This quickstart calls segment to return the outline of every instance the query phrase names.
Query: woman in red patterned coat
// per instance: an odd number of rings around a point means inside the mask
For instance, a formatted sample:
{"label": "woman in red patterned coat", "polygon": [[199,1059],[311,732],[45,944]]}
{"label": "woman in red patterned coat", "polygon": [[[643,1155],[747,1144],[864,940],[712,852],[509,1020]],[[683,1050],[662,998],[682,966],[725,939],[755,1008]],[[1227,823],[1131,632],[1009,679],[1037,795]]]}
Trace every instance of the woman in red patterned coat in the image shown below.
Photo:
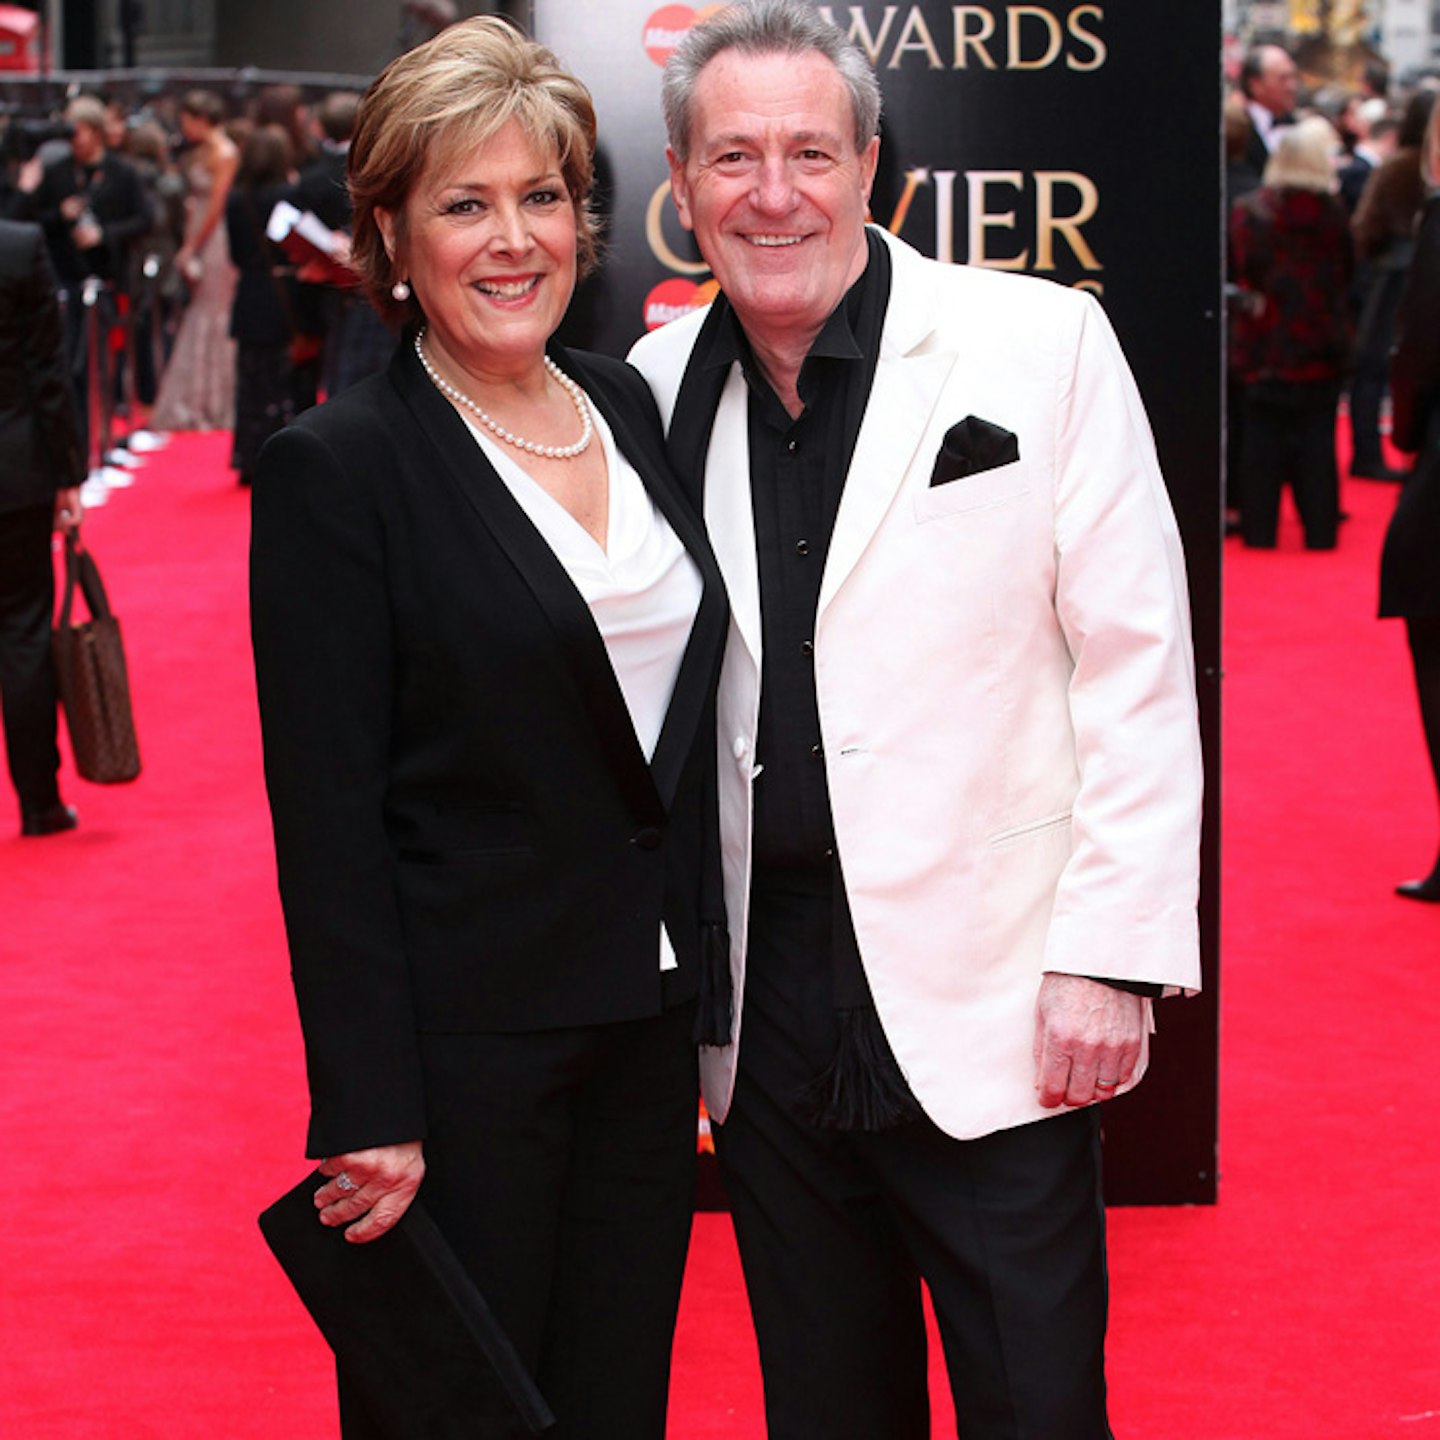
{"label": "woman in red patterned coat", "polygon": [[1330,123],[1316,116],[1282,135],[1266,169],[1263,186],[1237,202],[1230,215],[1231,262],[1242,296],[1232,332],[1232,360],[1243,382],[1244,441],[1240,460],[1244,543],[1268,549],[1275,546],[1280,493],[1289,481],[1310,550],[1335,546],[1339,511],[1334,434],[1336,405],[1353,332],[1349,298],[1354,256],[1347,213],[1336,192],[1334,161],[1339,139]]}

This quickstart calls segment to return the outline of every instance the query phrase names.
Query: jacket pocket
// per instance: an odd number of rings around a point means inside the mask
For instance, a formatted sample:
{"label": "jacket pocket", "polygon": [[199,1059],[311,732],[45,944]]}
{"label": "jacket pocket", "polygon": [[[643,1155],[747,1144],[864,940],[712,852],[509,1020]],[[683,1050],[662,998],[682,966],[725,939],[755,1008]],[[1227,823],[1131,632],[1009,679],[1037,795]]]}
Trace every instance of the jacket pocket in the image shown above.
{"label": "jacket pocket", "polygon": [[1020,824],[995,833],[988,838],[986,847],[992,850],[1005,848],[1043,835],[1047,833],[1069,828],[1073,812],[1068,811]]}
{"label": "jacket pocket", "polygon": [[956,479],[940,486],[927,486],[916,491],[913,504],[916,523],[924,523],[982,511],[1017,502],[1031,493],[1028,474],[1021,461],[1012,461],[981,473]]}

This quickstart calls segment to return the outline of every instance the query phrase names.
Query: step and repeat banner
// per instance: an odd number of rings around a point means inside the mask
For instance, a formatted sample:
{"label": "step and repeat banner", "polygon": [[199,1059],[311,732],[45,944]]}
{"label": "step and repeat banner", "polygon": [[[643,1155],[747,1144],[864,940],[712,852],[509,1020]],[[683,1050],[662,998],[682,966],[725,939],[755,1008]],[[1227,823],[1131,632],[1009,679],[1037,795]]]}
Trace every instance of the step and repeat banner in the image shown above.
{"label": "step and repeat banner", "polygon": [[[866,51],[882,84],[885,112],[872,218],[935,259],[1033,273],[1096,293],[1118,331],[1148,408],[1187,549],[1208,775],[1219,774],[1221,314],[1220,0],[1167,5],[1055,2],[1046,4],[818,4]],[[656,5],[645,0],[532,0],[530,29],[592,88],[600,120],[600,208],[606,217],[608,253],[602,272],[583,286],[562,335],[568,342],[622,355],[639,334],[709,301],[714,283],[670,203],[659,86],[664,62],[687,29],[719,6]],[[1207,805],[1202,920],[1206,989],[1202,998],[1164,1003],[1151,1074],[1139,1090],[1106,1108],[1107,1190],[1117,1203],[1210,1202],[1216,1194],[1218,962],[1218,786],[1212,778]]]}

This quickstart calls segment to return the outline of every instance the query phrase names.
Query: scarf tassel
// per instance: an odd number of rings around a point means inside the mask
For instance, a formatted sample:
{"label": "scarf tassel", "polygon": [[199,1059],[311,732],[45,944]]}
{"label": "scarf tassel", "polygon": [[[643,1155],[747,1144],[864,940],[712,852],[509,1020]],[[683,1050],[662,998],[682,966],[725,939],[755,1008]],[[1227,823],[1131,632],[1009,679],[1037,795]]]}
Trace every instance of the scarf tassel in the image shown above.
{"label": "scarf tassel", "polygon": [[873,1006],[838,1010],[839,1037],[834,1054],[825,1070],[801,1090],[797,1098],[805,1118],[816,1127],[829,1130],[879,1132],[894,1129],[925,1117],[901,1071]]}

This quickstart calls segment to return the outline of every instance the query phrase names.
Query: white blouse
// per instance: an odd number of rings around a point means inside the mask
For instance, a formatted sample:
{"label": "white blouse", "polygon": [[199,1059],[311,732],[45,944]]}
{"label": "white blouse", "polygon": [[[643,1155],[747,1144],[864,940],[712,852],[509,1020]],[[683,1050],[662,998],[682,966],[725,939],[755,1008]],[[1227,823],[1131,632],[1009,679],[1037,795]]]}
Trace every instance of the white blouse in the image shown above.
{"label": "white blouse", "polygon": [[[699,568],[648,493],[637,471],[617,450],[611,430],[593,403],[590,410],[609,471],[607,545],[603,548],[573,516],[521,467],[514,453],[462,414],[471,432],[507,488],[555,554],[590,609],[604,643],[643,753],[652,760],[702,594]],[[663,927],[660,939],[661,969],[676,968],[674,953]]]}

